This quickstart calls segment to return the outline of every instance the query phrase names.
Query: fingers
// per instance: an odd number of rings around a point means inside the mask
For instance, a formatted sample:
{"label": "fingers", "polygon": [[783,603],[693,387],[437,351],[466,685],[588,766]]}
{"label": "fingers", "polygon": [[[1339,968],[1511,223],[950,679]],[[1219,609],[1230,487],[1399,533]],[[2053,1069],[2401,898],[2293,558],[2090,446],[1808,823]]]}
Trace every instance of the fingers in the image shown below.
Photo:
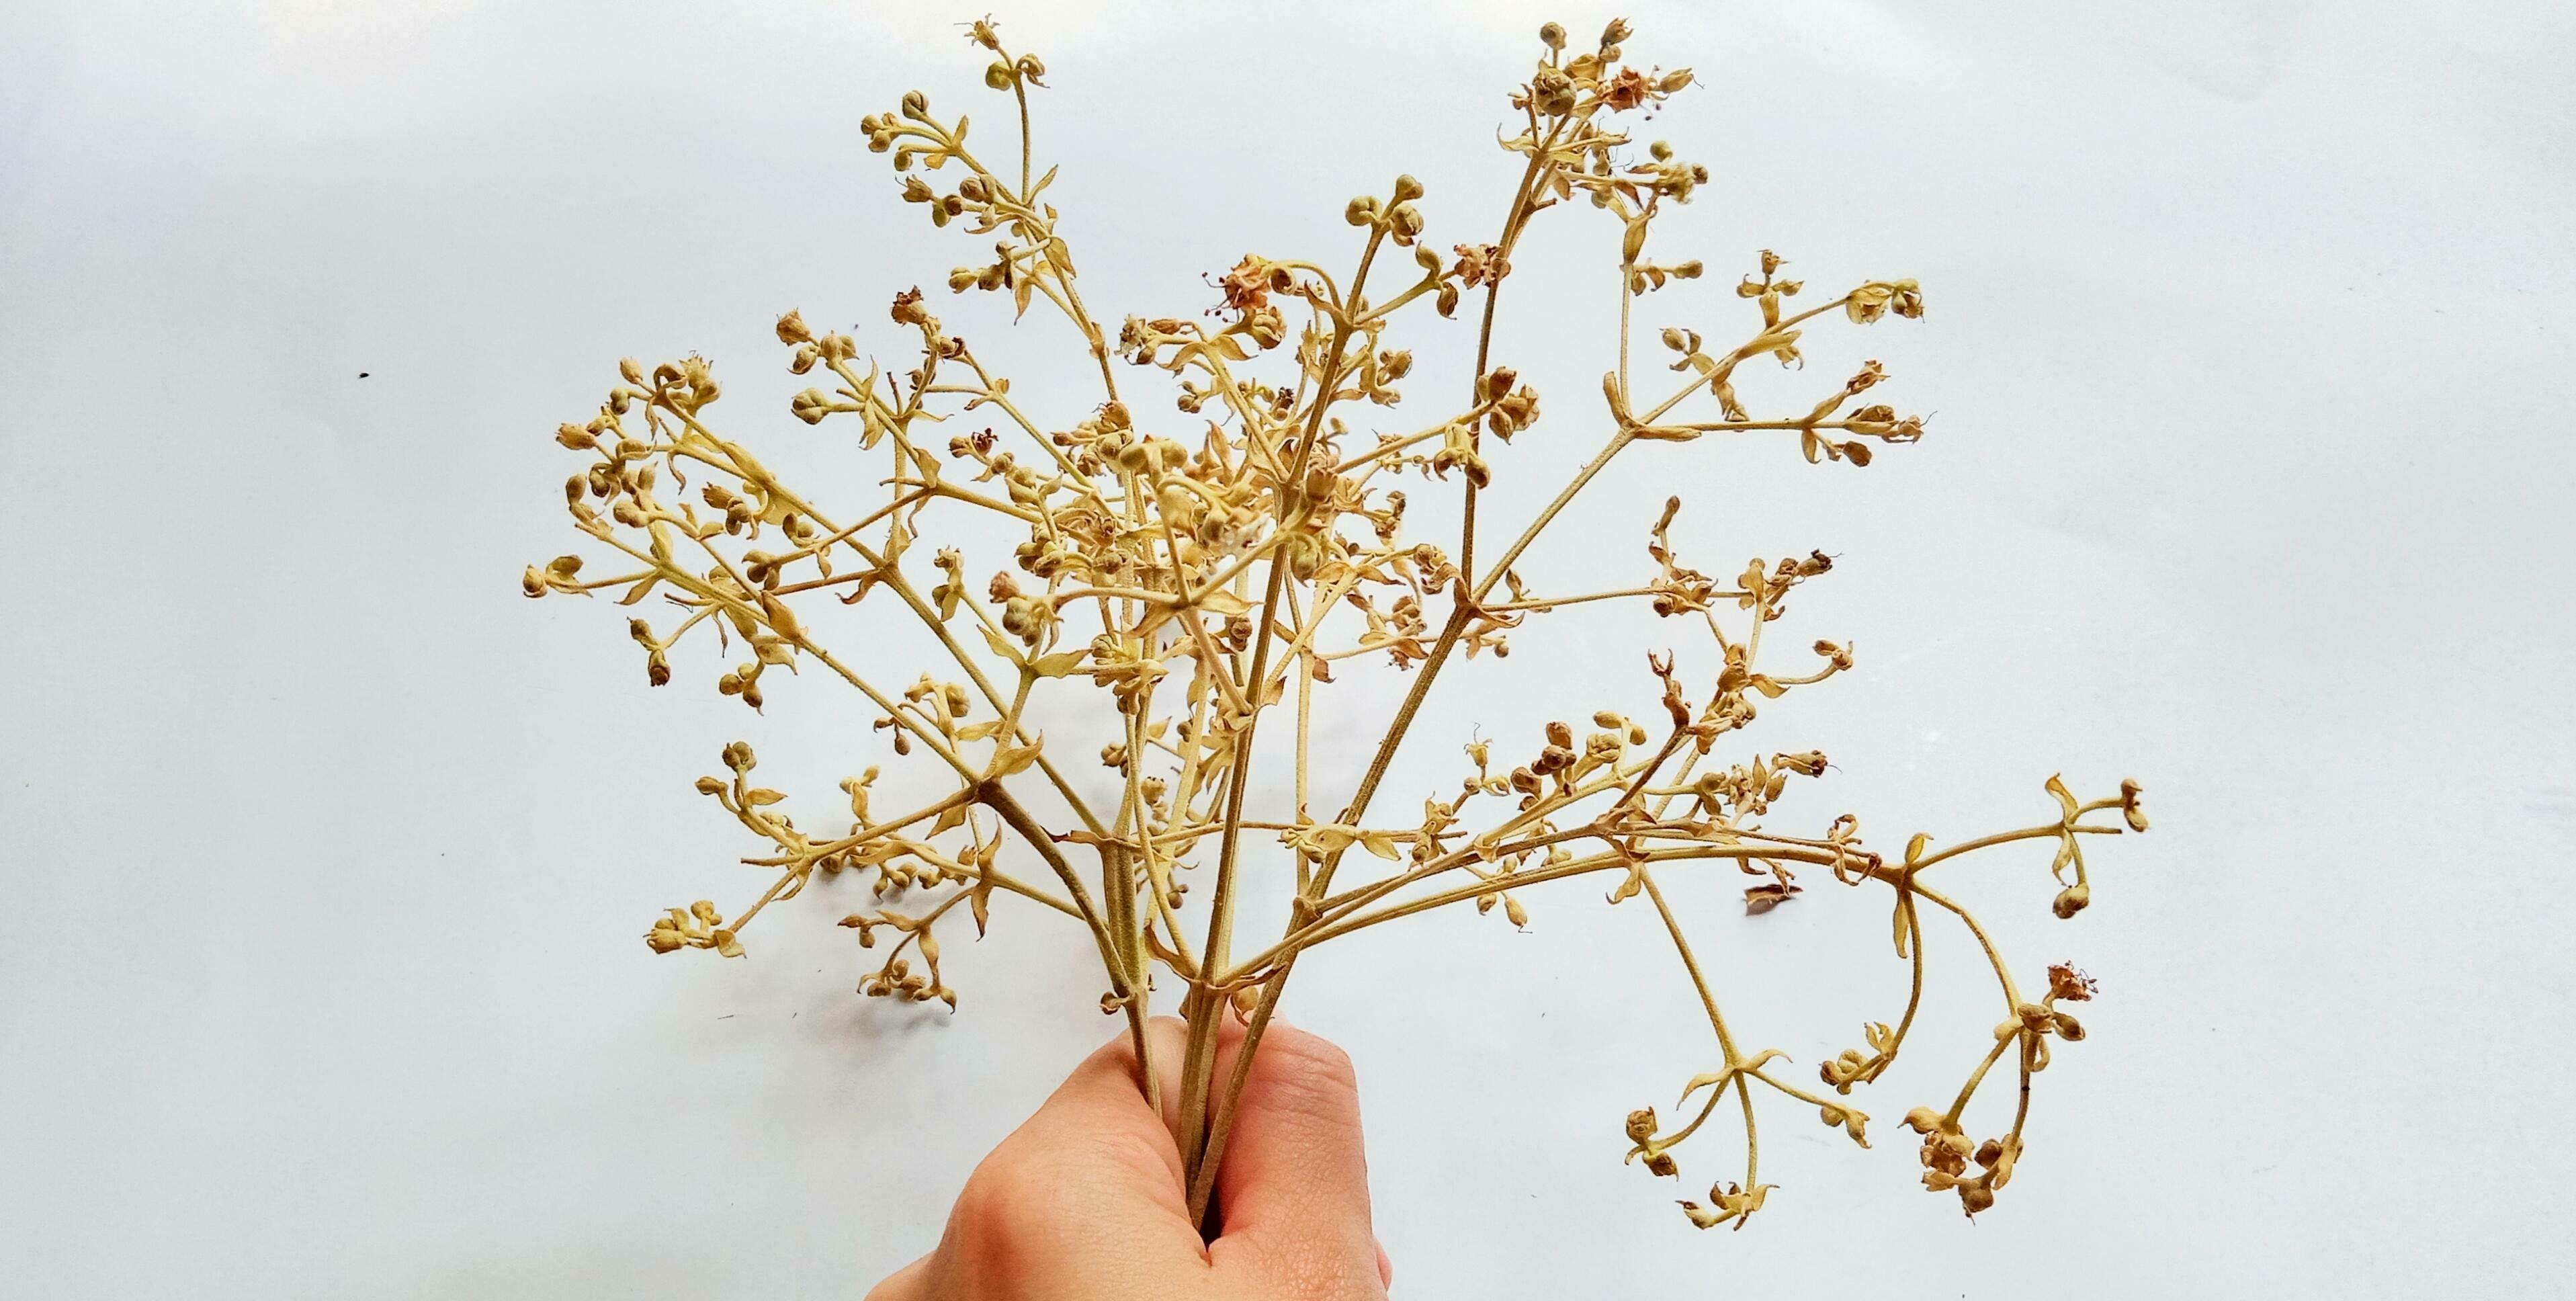
{"label": "fingers", "polygon": [[[1187,1023],[1176,1016],[1158,1016],[1148,1020],[1148,1041],[1156,1072],[1162,1117],[1167,1133],[1176,1133],[1180,1125],[1183,1093],[1181,1082],[1185,1067]],[[1217,1025],[1217,1049],[1211,1074],[1219,1090],[1230,1076],[1235,1056],[1246,1033],[1244,1025],[1225,1015]]]}
{"label": "fingers", "polygon": [[[1082,1062],[1039,1110],[980,1163],[958,1198],[941,1243],[922,1279],[905,1291],[912,1269],[886,1281],[888,1301],[971,1296],[1057,1297],[1160,1296],[1161,1289],[1138,1287],[1138,1280],[1181,1280],[1206,1274],[1205,1248],[1188,1218],[1181,1163],[1165,1123],[1146,1104],[1137,1086],[1132,1046],[1123,1035]],[[1157,1056],[1178,1053],[1178,1030],[1157,1027]]]}
{"label": "fingers", "polygon": [[[1383,1297],[1392,1269],[1372,1234],[1355,1078],[1347,1057],[1320,1037],[1274,1022],[1260,1047],[1235,1108],[1215,1190],[1223,1229],[1216,1244],[1203,1245],[1188,1212],[1182,1162],[1171,1137],[1185,1030],[1165,1017],[1148,1024],[1147,1037],[1166,1107],[1161,1116],[1140,1095],[1131,1041],[1122,1034],[1080,1064],[1040,1109],[979,1165],[958,1200],[938,1250],[879,1285],[871,1301],[943,1301],[963,1297],[1086,1298],[1116,1296],[1128,1301],[1199,1294],[1213,1273],[1233,1276],[1228,1291],[1317,1301]],[[1226,1025],[1220,1034],[1216,1079],[1228,1079],[1243,1036],[1240,1026]]]}
{"label": "fingers", "polygon": [[[1168,1199],[1174,1215],[1187,1216],[1182,1162],[1171,1138],[1170,1121],[1148,1106],[1140,1090],[1131,1036],[1120,1034],[1089,1055],[1013,1138],[1050,1148],[1078,1145],[1088,1139],[1110,1137],[1136,1192],[1160,1203]],[[1146,1032],[1166,1103],[1177,1090],[1177,1064],[1185,1031],[1180,1020],[1165,1017],[1148,1020]]]}
{"label": "fingers", "polygon": [[[1012,1180],[1014,1199],[1074,1203],[1065,1214],[1097,1221],[1100,1227],[1178,1241],[1197,1259],[1202,1245],[1189,1229],[1182,1163],[1165,1122],[1147,1105],[1139,1089],[1132,1043],[1123,1034],[1094,1052],[1075,1069],[1042,1107],[986,1160],[998,1176]],[[1159,1059],[1178,1056],[1181,1032],[1176,1022],[1149,1023],[1153,1055]]]}
{"label": "fingers", "polygon": [[1209,1254],[1221,1271],[1244,1270],[1295,1297],[1379,1296],[1386,1283],[1383,1256],[1372,1231],[1356,1078],[1347,1054],[1318,1036],[1274,1021],[1260,1042],[1221,1157],[1216,1186],[1223,1231]]}

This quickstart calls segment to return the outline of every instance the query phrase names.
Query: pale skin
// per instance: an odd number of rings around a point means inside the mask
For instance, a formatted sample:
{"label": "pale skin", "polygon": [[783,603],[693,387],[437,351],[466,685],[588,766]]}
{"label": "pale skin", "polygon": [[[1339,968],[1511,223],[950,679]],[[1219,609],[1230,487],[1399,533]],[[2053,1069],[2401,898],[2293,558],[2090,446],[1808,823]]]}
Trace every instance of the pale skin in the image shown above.
{"label": "pale skin", "polygon": [[[959,1196],[937,1248],[869,1291],[868,1301],[1179,1301],[1193,1297],[1239,1301],[1364,1301],[1386,1297],[1392,1268],[1373,1234],[1356,1081],[1348,1056],[1322,1037],[1273,1021],[1253,1058],[1216,1180],[1215,1235],[1205,1239],[1190,1213],[1186,1169],[1174,1137],[1184,1022],[1156,1017],[1145,1026],[1152,1060],[1175,1078],[1162,1081],[1160,1115],[1139,1088],[1133,1040],[1124,1033],[1085,1059],[1039,1110],[981,1161]],[[1219,1070],[1231,1071],[1243,1034],[1230,1018],[1219,1043]]]}

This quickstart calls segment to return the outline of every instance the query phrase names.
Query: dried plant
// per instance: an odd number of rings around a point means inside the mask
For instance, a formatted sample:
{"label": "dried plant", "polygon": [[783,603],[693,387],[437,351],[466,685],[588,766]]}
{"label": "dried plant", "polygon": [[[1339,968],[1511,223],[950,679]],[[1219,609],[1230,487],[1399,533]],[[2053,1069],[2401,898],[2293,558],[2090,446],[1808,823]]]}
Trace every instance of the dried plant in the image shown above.
{"label": "dried plant", "polygon": [[[1682,1089],[1678,1128],[1647,1107],[1627,1116],[1628,1157],[1658,1176],[1733,1091],[1746,1138],[1742,1175],[1681,1206],[1695,1225],[1738,1224],[1762,1206],[1756,1096],[1782,1097],[1869,1145],[1854,1088],[1877,1081],[1905,1048],[1922,999],[1926,908],[1956,918],[1990,962],[2005,1016],[1954,1098],[1909,1112],[1929,1187],[1986,1209],[2020,1156],[2031,1078],[2084,1030],[2062,1005],[2091,997],[2090,981],[2060,965],[2028,996],[1977,919],[1930,879],[1950,859],[2019,840],[2056,841],[2057,917],[2088,903],[2083,837],[2145,828],[2135,783],[2088,802],[2051,777],[2043,822],[1938,848],[1917,834],[1893,860],[1866,847],[1849,813],[1806,835],[1769,829],[1773,804],[1828,766],[1816,751],[1712,757],[1771,700],[1849,669],[1851,650],[1820,640],[1797,670],[1769,667],[1788,594],[1832,567],[1824,554],[1753,560],[1728,579],[1685,565],[1673,537],[1678,498],[1645,531],[1646,564],[1597,591],[1532,593],[1516,570],[1570,503],[1627,448],[1754,432],[1797,437],[1807,458],[1868,466],[1876,448],[1919,440],[1923,422],[1867,399],[1886,377],[1873,360],[1799,412],[1756,418],[1736,398],[1737,368],[1760,359],[1796,367],[1810,322],[1921,316],[1915,281],[1876,280],[1794,311],[1804,289],[1767,250],[1737,289],[1761,325],[1732,348],[1669,327],[1669,392],[1632,373],[1629,321],[1638,302],[1703,267],[1649,256],[1655,222],[1708,179],[1659,141],[1636,157],[1618,123],[1689,87],[1693,75],[1626,62],[1624,21],[1578,53],[1552,23],[1533,73],[1510,97],[1521,176],[1493,239],[1434,252],[1412,177],[1344,209],[1361,247],[1353,270],[1253,255],[1218,276],[1203,316],[1128,317],[1112,338],[1088,306],[1028,140],[1028,98],[1046,72],[983,21],[969,31],[1020,117],[1018,166],[996,169],[917,91],[860,126],[932,223],[997,237],[992,262],[951,271],[947,284],[1060,314],[1096,362],[1100,391],[1058,428],[907,289],[890,308],[920,360],[899,373],[859,361],[859,344],[790,313],[776,323],[794,374],[830,376],[788,404],[804,424],[843,423],[889,466],[873,505],[833,506],[790,486],[708,419],[719,389],[703,359],[625,364],[599,414],[556,435],[588,463],[564,485],[575,527],[616,559],[605,578],[571,555],[526,571],[526,594],[617,592],[628,607],[659,593],[677,622],[628,624],[657,686],[683,639],[744,648],[716,689],[759,710],[774,669],[837,678],[867,698],[902,778],[849,777],[846,831],[799,827],[739,741],[696,787],[762,842],[766,888],[731,921],[704,900],[653,923],[650,947],[741,955],[743,927],[823,874],[860,877],[874,903],[839,922],[885,954],[862,993],[956,1006],[942,972],[940,931],[962,905],[981,938],[995,893],[1023,898],[1088,930],[1106,970],[1103,1011],[1126,1016],[1138,1055],[1157,969],[1185,990],[1178,1130],[1194,1213],[1203,1214],[1246,1068],[1302,954],[1339,936],[1456,904],[1526,922],[1524,896],[1547,884],[1600,873],[1614,906],[1642,896],[1659,918],[1708,1015],[1714,1064]],[[1797,1085],[1731,1031],[1658,878],[1693,863],[1731,863],[1758,880],[1743,892],[1751,915],[1799,897],[1809,868],[1847,889],[1888,888],[1894,950],[1913,970],[1903,1012],[1823,1064],[1817,1090]],[[1615,368],[1602,377],[1604,440],[1547,505],[1496,545],[1478,501],[1502,449],[1540,420],[1540,395],[1490,355],[1498,304],[1529,224],[1578,198],[1607,217],[1623,289]],[[1534,617],[1581,618],[1611,602],[1640,602],[1705,644],[1642,656],[1650,715],[1588,710],[1590,729],[1555,721],[1525,744],[1471,740],[1465,776],[1412,819],[1372,820],[1382,783],[1435,683]],[[1456,411],[1408,432],[1358,434],[1344,417],[1395,405],[1414,365],[1387,337],[1399,314],[1453,316],[1474,293],[1475,358]],[[1365,769],[1347,792],[1310,764],[1318,689],[1377,659],[1411,677]],[[1288,926],[1275,940],[1244,943],[1234,926],[1252,855],[1294,864]],[[1456,492],[1456,548],[1407,538],[1405,478]],[[1972,1139],[1963,1114],[1995,1066],[2009,1062],[2020,1091],[2000,1137]],[[1156,420],[1121,392],[1120,377],[1168,374],[1181,416]],[[1288,808],[1253,805],[1255,759],[1294,756]],[[861,651],[834,652],[818,630],[832,605],[859,607]],[[1218,1028],[1227,1015],[1247,1022],[1247,1051],[1217,1080]],[[924,797],[886,813],[870,797],[910,782]],[[1294,744],[1254,745],[1274,709]],[[933,668],[901,667],[907,626]],[[1382,300],[1367,291],[1390,263],[1405,268]],[[1042,696],[1058,740],[1031,725]],[[979,542],[1009,561],[969,561]]]}

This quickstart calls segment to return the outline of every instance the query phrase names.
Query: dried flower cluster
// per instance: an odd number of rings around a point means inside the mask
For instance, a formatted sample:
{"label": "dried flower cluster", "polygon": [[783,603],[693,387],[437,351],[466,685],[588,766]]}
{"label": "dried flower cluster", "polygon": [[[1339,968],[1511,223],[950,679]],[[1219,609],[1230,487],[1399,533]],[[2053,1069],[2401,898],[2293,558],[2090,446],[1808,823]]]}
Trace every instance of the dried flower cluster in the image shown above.
{"label": "dried flower cluster", "polygon": [[[1867,466],[1878,449],[1920,439],[1923,421],[1872,400],[1886,374],[1868,361],[1801,411],[1754,416],[1732,382],[1748,361],[1798,366],[1810,324],[1922,315],[1911,279],[1810,296],[1769,251],[1737,288],[1761,317],[1743,343],[1712,347],[1695,328],[1661,329],[1673,383],[1632,372],[1629,319],[1645,295],[1704,274],[1699,259],[1665,261],[1651,246],[1656,221],[1709,176],[1659,141],[1636,152],[1621,125],[1692,84],[1692,73],[1628,63],[1624,21],[1580,51],[1551,23],[1536,68],[1510,98],[1521,177],[1493,237],[1435,247],[1412,177],[1345,207],[1360,249],[1352,270],[1253,254],[1211,279],[1205,309],[1104,327],[1085,302],[1045,174],[1032,176],[1027,104],[1046,70],[981,22],[969,31],[1021,119],[1017,168],[997,171],[919,91],[860,125],[933,224],[993,238],[991,260],[951,271],[947,285],[1058,314],[1087,348],[1101,385],[1068,422],[1050,421],[908,289],[889,314],[918,359],[899,371],[862,361],[858,342],[789,313],[776,324],[792,373],[819,380],[788,403],[796,419],[851,435],[888,466],[869,500],[837,505],[790,486],[709,419],[720,390],[702,359],[626,364],[597,416],[556,433],[584,462],[563,488],[570,513],[609,573],[569,555],[526,571],[526,594],[613,592],[669,613],[628,622],[654,686],[671,681],[673,650],[692,637],[729,653],[715,688],[759,710],[783,671],[838,679],[867,698],[898,771],[896,809],[874,803],[884,764],[841,782],[848,809],[793,819],[739,741],[697,788],[761,841],[765,889],[731,921],[705,900],[653,923],[648,945],[740,956],[745,925],[822,874],[863,880],[872,903],[839,922],[883,954],[863,993],[954,1006],[939,939],[962,905],[980,938],[996,892],[1030,901],[1088,930],[1106,970],[1102,1010],[1127,1017],[1137,1050],[1157,970],[1185,990],[1178,1139],[1203,1214],[1251,1050],[1222,1081],[1214,1073],[1220,1018],[1243,1017],[1255,1049],[1302,953],[1337,936],[1462,903],[1522,925],[1539,886],[1601,873],[1612,905],[1645,899],[1706,1008],[1715,1066],[1685,1084],[1678,1126],[1643,1108],[1626,1118],[1630,1160],[1677,1177],[1676,1151],[1734,1094],[1745,1138],[1742,1175],[1681,1206],[1695,1225],[1740,1224],[1762,1206],[1756,1100],[1781,1098],[1869,1145],[1854,1089],[1875,1083],[1906,1048],[1922,996],[1926,909],[1955,918],[1990,962],[2004,1013],[1990,1045],[1948,1105],[1913,1108],[1928,1189],[1954,1191],[1971,1214],[1990,1205],[2021,1155],[2030,1079],[2083,1027],[2060,1006],[2091,996],[2091,982],[2061,966],[2031,1002],[1977,920],[1935,885],[1936,867],[1970,852],[2024,840],[2055,840],[2058,917],[2088,903],[2084,837],[2145,829],[2135,784],[2089,801],[2050,778],[2043,822],[1938,848],[1917,834],[1894,859],[1866,847],[1849,813],[1806,835],[1770,829],[1774,804],[1828,767],[1821,752],[1749,752],[1731,742],[1767,702],[1851,668],[1850,648],[1815,640],[1791,668],[1772,664],[1787,597],[1832,568],[1825,554],[1751,559],[1729,577],[1684,564],[1669,500],[1642,541],[1648,562],[1599,591],[1532,593],[1515,568],[1601,470],[1635,444],[1765,432],[1796,436],[1808,458]],[[1847,889],[1887,888],[1893,948],[1913,969],[1905,1008],[1801,1086],[1732,1033],[1661,885],[1664,874],[1711,862],[1741,868],[1748,914],[1798,898],[1811,868]],[[1545,507],[1494,542],[1478,502],[1509,445],[1542,420],[1541,395],[1490,355],[1497,306],[1531,222],[1578,199],[1605,218],[1623,288],[1616,365],[1602,379],[1598,448]],[[1523,739],[1468,742],[1465,773],[1412,817],[1377,818],[1379,790],[1429,691],[1527,621],[1605,602],[1644,602],[1696,648],[1643,654],[1646,714],[1605,707]],[[1389,337],[1399,316],[1453,318],[1474,293],[1475,360],[1453,412],[1414,429],[1364,433],[1346,424],[1415,381],[1412,354]],[[1309,763],[1318,692],[1353,663],[1384,660],[1410,681],[1355,787],[1324,789]],[[1274,939],[1245,942],[1234,926],[1249,858],[1294,863],[1288,926]],[[1255,741],[1266,720],[1293,733],[1293,799],[1283,809],[1252,806]],[[1983,1080],[2008,1059],[2022,1086],[2008,1129],[1980,1140],[1962,1118]],[[1408,536],[1406,481],[1456,500],[1456,535]],[[1101,733],[1073,746],[1030,725],[1040,698],[1052,720],[1088,712]],[[1159,418],[1120,391],[1162,382],[1179,411]],[[858,653],[831,650],[819,626],[835,617],[861,624]],[[928,660],[900,668],[906,627]]]}

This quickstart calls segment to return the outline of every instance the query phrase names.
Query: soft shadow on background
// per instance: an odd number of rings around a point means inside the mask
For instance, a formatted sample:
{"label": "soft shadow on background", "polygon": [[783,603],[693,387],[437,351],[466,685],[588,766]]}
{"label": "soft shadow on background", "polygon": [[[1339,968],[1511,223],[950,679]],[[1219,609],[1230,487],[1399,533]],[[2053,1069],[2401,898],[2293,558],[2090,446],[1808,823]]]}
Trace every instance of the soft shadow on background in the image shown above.
{"label": "soft shadow on background", "polygon": [[[1921,1190],[1898,1115],[1955,1087],[1989,1013],[1957,935],[1933,975],[1948,1033],[1877,1086],[1878,1150],[1861,1153],[1793,1107],[1765,1126],[1769,1209],[1743,1234],[1692,1232],[1665,1185],[1620,1165],[1620,1118],[1708,1065],[1694,1009],[1650,918],[1581,882],[1533,895],[1527,934],[1470,913],[1373,933],[1304,964],[1286,1013],[1348,1046],[1363,1076],[1381,1229],[1406,1296],[1686,1296],[1759,1285],[1984,1297],[2413,1296],[2544,1290],[2566,1273],[2571,906],[2553,882],[2576,824],[2568,374],[2576,285],[2562,230],[2576,185],[2576,17],[2554,4],[1925,5],[1636,4],[1631,52],[1705,77],[1650,126],[1716,175],[1662,240],[1713,269],[1641,318],[1734,337],[1733,275],[1773,246],[1817,287],[1917,275],[1929,317],[1813,336],[1814,379],[1876,356],[1934,435],[1857,473],[1760,440],[1659,449],[1621,467],[1570,520],[1564,572],[1644,565],[1642,519],[1667,490],[1691,500],[1676,539],[1711,561],[1824,548],[1841,563],[1791,614],[1795,634],[1851,640],[1862,670],[1765,715],[1756,745],[1828,750],[1838,770],[1788,821],[1859,811],[1881,845],[2037,821],[2052,771],[2087,792],[2142,778],[2157,829],[2099,850],[2093,911],[2055,923],[2043,849],[1974,863],[1962,883],[2024,966],[2071,957],[2103,981],[2087,1041],[2057,1053],[2013,1187],[1976,1223]],[[885,300],[980,251],[903,204],[855,125],[912,86],[1005,122],[946,6],[357,3],[16,4],[0,15],[0,436],[12,477],[0,582],[0,1115],[0,1258],[25,1296],[847,1296],[927,1247],[969,1166],[1107,1033],[1086,940],[1027,910],[996,909],[994,940],[953,946],[958,1015],[858,1000],[862,957],[827,899],[764,916],[746,961],[651,956],[637,939],[658,907],[745,897],[740,841],[688,786],[738,736],[809,800],[875,752],[864,716],[807,681],[760,719],[710,691],[705,653],[652,693],[612,609],[519,598],[518,567],[568,549],[553,425],[595,405],[620,356],[712,358],[738,435],[765,448],[808,442],[769,322],[790,306],[886,347]],[[1547,17],[1591,33],[1612,9],[1454,5],[993,5],[1052,68],[1037,127],[1099,312],[1188,315],[1243,252],[1347,260],[1344,199],[1417,173],[1436,244],[1489,238],[1514,174],[1491,135]],[[1902,999],[1882,911],[1827,889],[1751,920],[1716,874],[1676,887],[1747,1036],[1812,1066]],[[1595,435],[1614,239],[1587,210],[1541,223],[1497,347],[1549,395],[1546,419],[1499,463],[1515,511]],[[1637,696],[1651,624],[1536,633],[1423,719],[1391,798],[1453,782],[1457,744]],[[1066,339],[980,302],[944,308],[1061,427],[1092,399]],[[1356,747],[1384,683],[1356,687],[1333,743]],[[1416,328],[1427,360],[1457,356],[1436,322]]]}

